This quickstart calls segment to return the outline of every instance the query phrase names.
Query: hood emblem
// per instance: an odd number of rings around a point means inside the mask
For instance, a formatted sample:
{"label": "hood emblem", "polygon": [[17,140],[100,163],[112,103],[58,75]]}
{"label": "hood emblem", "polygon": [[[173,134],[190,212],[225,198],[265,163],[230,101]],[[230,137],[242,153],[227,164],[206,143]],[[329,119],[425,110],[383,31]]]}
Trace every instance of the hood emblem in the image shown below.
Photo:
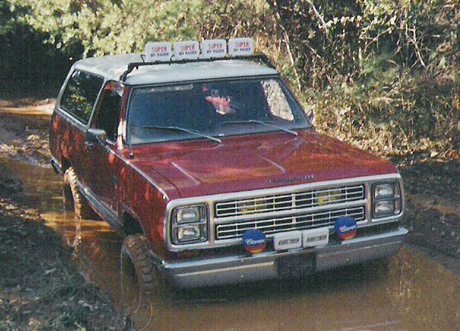
{"label": "hood emblem", "polygon": [[314,176],[312,175],[307,175],[303,176],[298,176],[287,178],[274,179],[270,179],[268,182],[269,184],[278,183],[289,183],[299,181],[310,180],[314,179]]}

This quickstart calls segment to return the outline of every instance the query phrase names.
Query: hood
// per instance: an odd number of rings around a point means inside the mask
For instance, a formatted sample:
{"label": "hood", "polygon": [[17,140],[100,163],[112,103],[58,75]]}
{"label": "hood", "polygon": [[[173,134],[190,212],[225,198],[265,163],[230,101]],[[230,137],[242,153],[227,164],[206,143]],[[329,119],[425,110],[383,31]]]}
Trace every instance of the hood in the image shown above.
{"label": "hood", "polygon": [[165,191],[170,198],[191,197],[268,188],[291,185],[393,173],[398,172],[391,163],[332,138],[319,134],[314,131],[301,131],[296,137],[285,132],[223,138],[220,144],[207,140],[180,142],[135,147],[133,163]]}

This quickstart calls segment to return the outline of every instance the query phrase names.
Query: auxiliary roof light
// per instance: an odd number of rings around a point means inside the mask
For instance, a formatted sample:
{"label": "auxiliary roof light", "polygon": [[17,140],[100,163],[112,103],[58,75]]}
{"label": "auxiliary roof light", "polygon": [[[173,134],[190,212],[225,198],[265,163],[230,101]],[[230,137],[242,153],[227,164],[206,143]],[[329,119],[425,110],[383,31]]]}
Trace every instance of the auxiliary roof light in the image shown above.
{"label": "auxiliary roof light", "polygon": [[145,47],[145,51],[146,61],[151,62],[168,62],[172,60],[178,61],[183,60],[219,58],[223,58],[228,55],[234,57],[252,55],[254,46],[252,38],[232,38],[227,41],[223,39],[203,40],[200,44],[196,41],[186,41],[176,42],[172,44],[168,42],[148,42]]}
{"label": "auxiliary roof light", "polygon": [[172,52],[171,44],[167,42],[148,42],[145,46],[145,54],[147,62],[153,62],[158,61],[165,62],[170,61]]}

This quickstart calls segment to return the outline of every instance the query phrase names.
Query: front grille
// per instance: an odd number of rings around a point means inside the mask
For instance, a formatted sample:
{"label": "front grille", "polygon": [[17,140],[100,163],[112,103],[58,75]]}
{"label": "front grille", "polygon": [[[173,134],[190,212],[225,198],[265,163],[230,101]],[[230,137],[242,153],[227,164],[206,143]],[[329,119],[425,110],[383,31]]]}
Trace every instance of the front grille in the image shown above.
{"label": "front grille", "polygon": [[327,226],[332,226],[337,218],[345,216],[353,217],[357,221],[361,221],[365,219],[365,210],[364,206],[357,206],[359,207],[345,208],[309,213],[294,216],[276,217],[223,224],[216,225],[215,230],[217,240],[233,239],[240,238],[244,232],[249,229],[258,229],[268,236],[280,232],[294,230],[304,230]]}
{"label": "front grille", "polygon": [[303,191],[284,194],[278,194],[261,196],[217,202],[215,205],[215,216],[221,218],[259,214],[289,210],[302,209],[351,202],[361,200],[365,198],[364,185],[355,185],[342,187],[323,189]]}

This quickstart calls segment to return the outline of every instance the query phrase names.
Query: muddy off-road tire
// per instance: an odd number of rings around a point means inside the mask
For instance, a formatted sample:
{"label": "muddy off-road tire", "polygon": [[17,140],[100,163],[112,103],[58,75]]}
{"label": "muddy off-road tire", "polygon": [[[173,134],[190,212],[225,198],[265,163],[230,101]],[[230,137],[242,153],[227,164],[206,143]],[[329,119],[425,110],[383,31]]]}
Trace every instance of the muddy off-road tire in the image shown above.
{"label": "muddy off-road tire", "polygon": [[124,268],[123,272],[126,272],[132,276],[136,277],[138,287],[141,293],[146,294],[160,294],[163,290],[163,285],[159,278],[151,256],[149,252],[149,245],[146,237],[142,235],[130,235],[124,239],[121,251],[121,255]]}
{"label": "muddy off-road tire", "polygon": [[90,206],[88,202],[84,196],[79,190],[77,183],[77,178],[74,169],[70,166],[65,172],[63,177],[64,185],[64,205],[66,209],[74,211],[78,218],[83,219],[97,219],[95,213]]}

